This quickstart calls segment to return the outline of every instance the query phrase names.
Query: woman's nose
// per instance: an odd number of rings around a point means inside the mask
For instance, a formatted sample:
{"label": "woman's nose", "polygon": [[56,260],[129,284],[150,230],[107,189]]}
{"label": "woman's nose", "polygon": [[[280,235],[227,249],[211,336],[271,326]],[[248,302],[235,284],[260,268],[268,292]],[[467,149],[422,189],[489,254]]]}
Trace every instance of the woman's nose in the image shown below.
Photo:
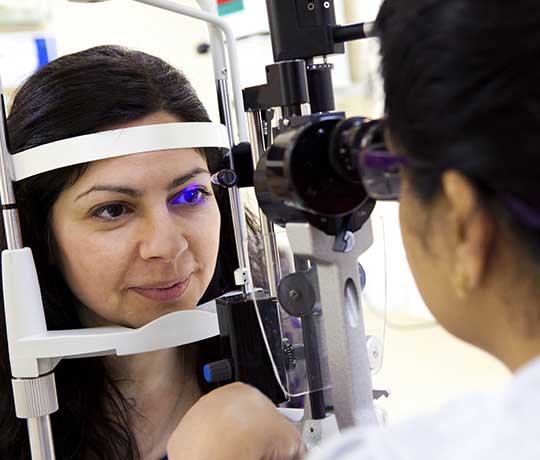
{"label": "woman's nose", "polygon": [[168,212],[157,213],[146,221],[143,226],[139,249],[140,255],[144,260],[155,259],[174,260],[187,249],[189,245],[180,225],[175,219],[175,217]]}

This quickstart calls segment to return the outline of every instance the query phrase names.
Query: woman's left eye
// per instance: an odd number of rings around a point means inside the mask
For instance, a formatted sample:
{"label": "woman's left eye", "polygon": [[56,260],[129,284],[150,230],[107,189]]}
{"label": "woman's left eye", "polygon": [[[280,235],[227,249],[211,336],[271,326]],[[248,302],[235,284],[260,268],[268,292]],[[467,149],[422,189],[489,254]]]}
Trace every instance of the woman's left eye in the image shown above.
{"label": "woman's left eye", "polygon": [[198,185],[194,185],[188,187],[182,191],[171,200],[171,205],[182,205],[195,206],[201,204],[206,201],[207,197],[211,195],[205,187]]}

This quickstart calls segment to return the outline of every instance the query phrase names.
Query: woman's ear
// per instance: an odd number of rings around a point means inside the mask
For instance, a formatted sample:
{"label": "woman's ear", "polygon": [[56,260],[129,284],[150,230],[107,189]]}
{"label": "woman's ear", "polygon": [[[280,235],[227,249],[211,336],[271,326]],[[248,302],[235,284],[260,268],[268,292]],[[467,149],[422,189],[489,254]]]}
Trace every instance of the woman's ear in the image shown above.
{"label": "woman's ear", "polygon": [[471,181],[463,174],[453,169],[444,173],[442,177],[442,193],[448,205],[449,230],[454,233],[453,238],[455,242],[455,264],[453,268],[455,278],[460,280],[461,287],[467,291],[474,289],[480,285],[486,272],[486,268],[494,242],[495,224],[494,218],[482,202],[481,198]]}

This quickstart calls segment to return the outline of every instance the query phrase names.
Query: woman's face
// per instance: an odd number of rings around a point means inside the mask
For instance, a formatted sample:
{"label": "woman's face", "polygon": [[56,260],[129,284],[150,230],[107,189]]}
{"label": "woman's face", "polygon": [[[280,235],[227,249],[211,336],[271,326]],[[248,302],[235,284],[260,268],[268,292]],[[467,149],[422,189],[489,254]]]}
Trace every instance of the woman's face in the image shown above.
{"label": "woman's face", "polygon": [[426,304],[440,324],[455,336],[483,348],[489,347],[484,331],[494,315],[493,301],[499,296],[496,288],[501,280],[488,277],[488,262],[491,256],[493,244],[494,224],[491,215],[480,202],[474,186],[460,172],[450,170],[442,174],[439,194],[427,203],[422,202],[414,188],[406,168],[402,175],[402,187],[400,193],[400,222],[404,245],[411,270]]}
{"label": "woman's face", "polygon": [[[220,228],[220,214],[212,189],[211,178],[206,161],[195,149],[174,149],[119,157],[94,162],[74,185],[62,192],[53,206],[51,223],[56,245],[56,261],[73,293],[82,304],[81,318],[84,323],[92,325],[111,323],[134,327],[139,327],[169,312],[195,308],[213,276],[218,252]],[[164,113],[158,113],[137,122],[116,126],[117,128],[179,121],[175,117]]]}
{"label": "woman's face", "polygon": [[[463,325],[464,310],[460,301],[456,296],[455,283],[456,252],[457,248],[455,214],[446,197],[444,192],[428,203],[423,203],[414,189],[408,169],[404,168],[401,173],[401,181],[399,215],[402,238],[408,262],[420,293],[424,301],[435,317],[444,327],[455,335],[465,338],[468,334]],[[387,131],[385,137],[392,151],[401,153]]]}
{"label": "woman's face", "polygon": [[[425,204],[421,202],[411,184],[407,174],[403,171],[402,178],[399,212],[401,232],[407,259],[418,288],[426,304],[436,318],[445,326],[452,324],[458,319],[454,318],[456,311],[455,300],[450,281],[452,275],[449,270],[451,264],[445,242],[445,228],[441,224],[436,205]],[[456,329],[451,325],[449,329]]]}

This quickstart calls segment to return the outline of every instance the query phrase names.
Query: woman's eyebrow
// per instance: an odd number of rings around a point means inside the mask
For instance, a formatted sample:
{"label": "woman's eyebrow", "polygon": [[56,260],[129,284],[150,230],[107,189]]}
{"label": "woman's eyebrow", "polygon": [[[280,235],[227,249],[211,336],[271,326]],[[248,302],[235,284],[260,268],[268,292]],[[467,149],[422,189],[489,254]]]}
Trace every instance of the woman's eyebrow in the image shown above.
{"label": "woman's eyebrow", "polygon": [[[95,185],[77,196],[74,201],[75,201],[93,192],[107,191],[124,194],[134,198],[139,198],[143,195],[143,191],[128,187],[112,185]],[[183,184],[199,174],[205,173],[210,174],[208,169],[198,167],[176,178],[167,186],[167,190],[171,190]]]}
{"label": "woman's eyebrow", "polygon": [[187,173],[178,177],[171,182],[167,188],[169,191],[183,184],[197,175],[202,174],[206,174],[210,175],[209,170],[204,168],[199,167],[193,169]]}
{"label": "woman's eyebrow", "polygon": [[78,195],[74,200],[74,202],[85,196],[93,192],[108,191],[127,195],[133,198],[137,198],[141,197],[143,193],[141,191],[131,188],[119,186],[109,185],[95,185],[90,188],[84,192]]}

